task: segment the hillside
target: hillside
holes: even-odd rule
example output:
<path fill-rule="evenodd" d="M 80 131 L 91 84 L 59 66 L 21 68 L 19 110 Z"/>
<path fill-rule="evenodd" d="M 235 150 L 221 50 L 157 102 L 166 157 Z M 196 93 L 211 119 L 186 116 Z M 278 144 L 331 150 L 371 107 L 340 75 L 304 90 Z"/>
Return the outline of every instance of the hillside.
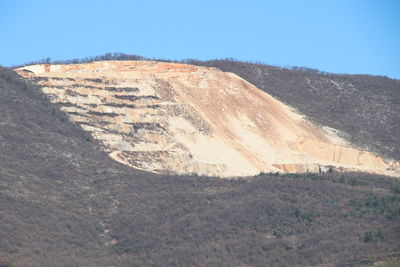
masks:
<path fill-rule="evenodd" d="M 201 61 L 191 60 L 190 64 L 205 66 L 216 67 L 222 70 L 234 73 L 285 103 L 290 105 L 315 122 L 341 131 L 346 139 L 355 144 L 360 148 L 388 157 L 399 160 L 400 156 L 400 81 L 381 76 L 363 75 L 334 74 L 322 73 L 317 70 L 302 68 L 289 69 L 265 65 L 226 60 Z"/>
<path fill-rule="evenodd" d="M 397 223 L 400 217 L 400 184 L 398 179 L 375 175 L 350 173 L 346 174 L 262 176 L 244 179 L 220 179 L 211 177 L 159 175 L 132 169 L 112 160 L 101 150 L 101 145 L 59 111 L 60 106 L 50 103 L 38 87 L 20 77 L 11 70 L 0 68 L 0 197 L 0 266 L 125 266 L 129 265 L 178 266 L 267 266 L 334 266 L 361 259 L 368 254 L 389 254 L 400 250 L 400 230 Z"/>
<path fill-rule="evenodd" d="M 96 139 L 101 141 L 111 158 L 134 168 L 160 173 L 191 174 L 226 177 L 249 176 L 270 172 L 289 173 L 323 172 L 334 169 L 342 171 L 359 171 L 396 176 L 400 175 L 397 162 L 379 157 L 367 151 L 359 150 L 338 136 L 333 129 L 328 129 L 314 124 L 288 106 L 265 93 L 233 73 L 223 72 L 217 69 L 183 64 L 148 61 L 97 61 L 89 63 L 61 65 L 55 64 L 43 64 L 26 66 L 17 70 L 18 74 L 32 79 L 42 86 L 43 90 L 53 102 L 60 104 L 71 120 L 79 124 Z"/>

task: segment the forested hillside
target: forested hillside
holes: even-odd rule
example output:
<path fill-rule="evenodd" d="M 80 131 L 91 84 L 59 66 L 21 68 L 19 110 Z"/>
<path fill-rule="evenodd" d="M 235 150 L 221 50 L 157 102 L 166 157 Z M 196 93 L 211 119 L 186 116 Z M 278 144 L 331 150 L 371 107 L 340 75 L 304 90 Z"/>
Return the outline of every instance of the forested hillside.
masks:
<path fill-rule="evenodd" d="M 137 171 L 112 161 L 86 133 L 70 121 L 41 94 L 39 88 L 22 79 L 11 70 L 0 68 L 0 199 L 0 266 L 111 266 L 143 265 L 166 266 L 235 266 L 239 265 L 270 266 L 332 266 L 352 261 L 358 263 L 366 255 L 379 254 L 385 258 L 400 250 L 400 229 L 397 222 L 400 218 L 400 184 L 398 179 L 362 174 L 290 175 L 282 176 L 266 175 L 245 179 L 223 179 L 193 176 L 163 176 Z"/>

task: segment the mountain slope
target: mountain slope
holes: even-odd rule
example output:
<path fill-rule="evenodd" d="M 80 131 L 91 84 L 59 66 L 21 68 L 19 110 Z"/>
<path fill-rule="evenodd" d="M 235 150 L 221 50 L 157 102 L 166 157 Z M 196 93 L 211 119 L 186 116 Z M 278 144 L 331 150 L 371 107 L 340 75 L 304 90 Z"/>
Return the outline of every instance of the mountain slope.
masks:
<path fill-rule="evenodd" d="M 78 123 L 97 139 L 102 141 L 110 156 L 120 162 L 136 168 L 159 172 L 169 172 L 182 174 L 195 173 L 200 175 L 221 176 L 249 176 L 264 172 L 322 172 L 332 168 L 348 171 L 362 171 L 388 175 L 400 175 L 393 170 L 398 164 L 378 157 L 368 152 L 355 149 L 337 136 L 333 131 L 313 124 L 288 107 L 234 74 L 220 71 L 214 68 L 196 67 L 191 65 L 145 61 L 98 61 L 84 64 L 55 65 L 47 64 L 26 66 L 17 70 L 21 75 L 35 79 L 54 102 L 60 103 L 73 121 Z"/>
<path fill-rule="evenodd" d="M 399 179 L 362 174 L 328 175 L 321 176 L 315 175 L 264 176 L 234 180 L 206 177 L 158 175 L 134 170 L 112 160 L 100 150 L 100 146 L 75 124 L 68 121 L 64 115 L 40 93 L 40 89 L 23 80 L 11 70 L 0 68 L 0 199 L 0 265 L 5 266 L 118 266 L 141 265 L 168 266 L 192 266 L 207 265 L 230 266 L 246 265 L 253 266 L 279 265 L 290 266 L 333 266 L 356 260 L 363 255 L 394 252 L 399 250 L 400 229 L 396 223 L 400 217 Z"/>
<path fill-rule="evenodd" d="M 103 254 L 105 245 L 109 240 L 101 235 L 105 226 L 102 220 L 101 214 L 108 211 L 113 202 L 104 190 L 95 185 L 101 179 L 116 179 L 122 176 L 146 177 L 150 174 L 138 172 L 115 162 L 101 152 L 98 145 L 80 127 L 69 122 L 65 114 L 47 100 L 40 89 L 22 79 L 12 71 L 0 68 L 0 144 L 1 149 L 0 158 L 1 217 L 0 238 L 0 259 L 4 259 L 13 266 L 61 266 L 79 259 L 80 265 L 86 265 L 87 253 L 99 256 Z M 102 195 L 101 201 L 95 199 L 98 193 Z M 92 257 L 88 262 L 92 264 L 96 261 Z M 96 209 L 100 204 L 102 209 Z"/>
<path fill-rule="evenodd" d="M 319 71 L 305 68 L 289 69 L 257 64 L 226 60 L 200 61 L 192 60 L 190 64 L 205 66 L 216 67 L 224 71 L 235 73 L 274 97 L 290 105 L 315 122 L 341 131 L 350 142 L 358 145 L 358 147 L 400 161 L 400 81 L 379 76 L 363 75 L 348 75 L 324 74 Z"/>

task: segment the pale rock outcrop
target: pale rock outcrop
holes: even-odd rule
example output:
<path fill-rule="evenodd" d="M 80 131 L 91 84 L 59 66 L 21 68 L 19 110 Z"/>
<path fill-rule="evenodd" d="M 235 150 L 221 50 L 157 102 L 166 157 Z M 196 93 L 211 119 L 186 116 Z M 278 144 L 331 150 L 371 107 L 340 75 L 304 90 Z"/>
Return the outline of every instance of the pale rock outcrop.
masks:
<path fill-rule="evenodd" d="M 315 125 L 294 110 L 234 74 L 223 72 L 218 69 L 181 64 L 144 61 L 99 61 L 85 64 L 53 65 L 45 64 L 28 66 L 16 69 L 20 75 L 34 79 L 43 87 L 43 92 L 54 102 L 61 103 L 63 111 L 67 113 L 72 121 L 78 123 L 95 138 L 101 141 L 105 149 L 113 159 L 135 168 L 162 173 L 195 174 L 225 177 L 257 175 L 261 172 L 318 172 L 330 169 L 361 171 L 395 176 L 399 175 L 397 162 L 386 160 L 369 152 L 358 150 L 337 136 L 334 131 Z"/>

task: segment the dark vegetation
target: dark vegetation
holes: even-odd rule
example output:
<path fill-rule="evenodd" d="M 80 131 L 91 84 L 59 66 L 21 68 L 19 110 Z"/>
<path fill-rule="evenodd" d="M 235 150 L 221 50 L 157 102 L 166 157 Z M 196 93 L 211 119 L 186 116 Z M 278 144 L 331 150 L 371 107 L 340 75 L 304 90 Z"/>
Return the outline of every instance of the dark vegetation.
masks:
<path fill-rule="evenodd" d="M 312 174 L 275 175 L 265 174 L 249 179 L 220 179 L 211 177 L 159 175 L 134 170 L 113 161 L 99 149 L 98 144 L 39 93 L 39 89 L 8 69 L 0 68 L 0 266 L 252 266 L 358 266 L 385 257 L 396 257 L 400 249 L 400 183 L 398 179 L 358 173 L 316 175 Z"/>

